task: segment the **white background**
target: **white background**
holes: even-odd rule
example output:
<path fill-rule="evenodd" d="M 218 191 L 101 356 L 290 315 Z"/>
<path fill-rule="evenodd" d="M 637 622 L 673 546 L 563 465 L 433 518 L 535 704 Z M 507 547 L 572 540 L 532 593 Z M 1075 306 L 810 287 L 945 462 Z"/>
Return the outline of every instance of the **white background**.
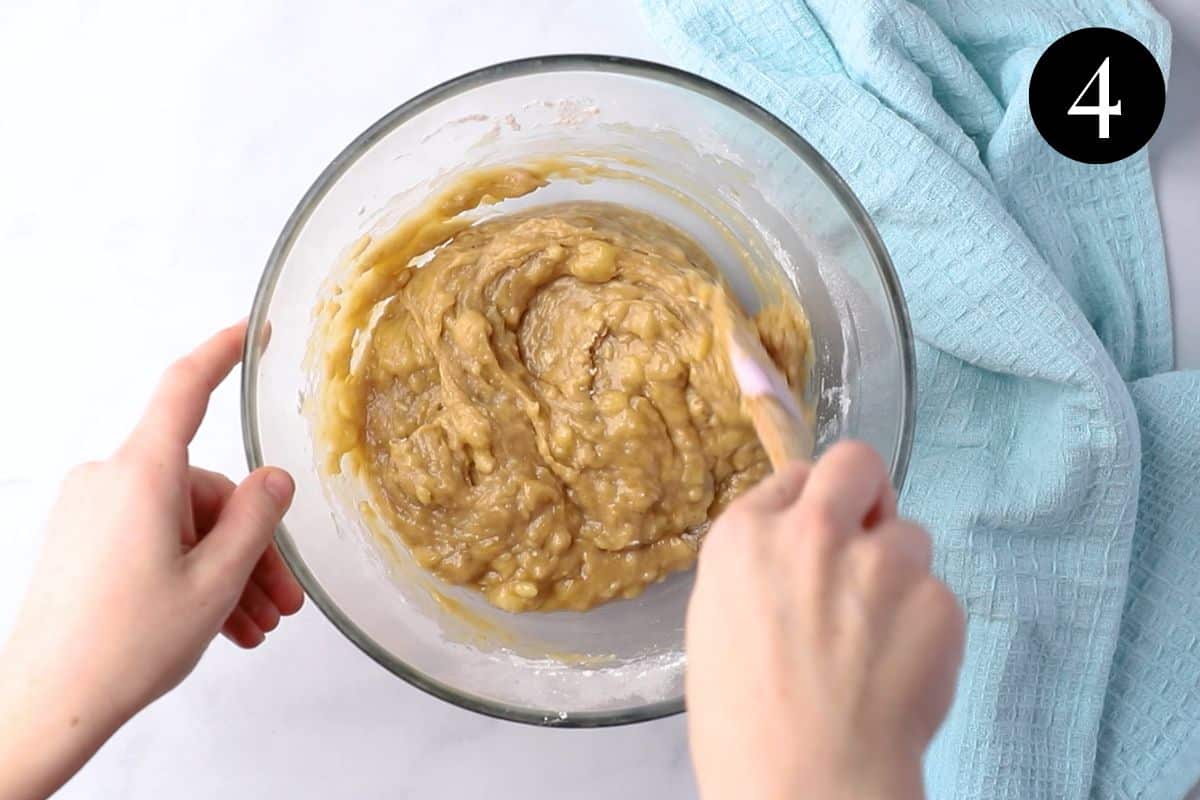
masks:
<path fill-rule="evenodd" d="M 213 330 L 244 315 L 273 240 L 301 194 L 333 155 L 366 126 L 412 94 L 466 70 L 501 60 L 552 52 L 605 52 L 668 60 L 646 31 L 633 0 L 484 2 L 298 3 L 216 2 L 87 8 L 32 2 L 0 5 L 0 507 L 0 636 L 15 614 L 56 480 L 71 463 L 106 455 L 133 421 L 162 366 Z M 422 695 L 361 656 L 311 605 L 248 655 L 219 640 L 187 683 L 126 726 L 61 794 L 67 798 L 358 797 L 683 798 L 693 795 L 682 717 L 616 730 L 573 732 L 541 730 L 478 717 Z M 1200 366 L 1200 100 L 1200 11 L 1188 0 L 1163 0 L 1160 7 L 1175 24 L 1175 62 L 1167 118 L 1152 150 L 1172 272 L 1180 365 Z M 192 453 L 196 464 L 244 475 L 235 381 L 219 390 Z"/>

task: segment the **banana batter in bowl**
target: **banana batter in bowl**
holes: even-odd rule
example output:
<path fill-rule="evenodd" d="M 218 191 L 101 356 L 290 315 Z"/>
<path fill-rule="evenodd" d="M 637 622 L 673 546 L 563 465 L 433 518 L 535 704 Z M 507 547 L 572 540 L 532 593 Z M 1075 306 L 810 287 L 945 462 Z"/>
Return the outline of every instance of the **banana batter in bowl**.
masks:
<path fill-rule="evenodd" d="M 611 203 L 575 202 L 539 206 L 473 223 L 465 213 L 481 205 L 527 194 L 546 184 L 552 167 L 494 167 L 465 175 L 390 232 L 352 255 L 348 275 L 317 312 L 322 346 L 318 423 L 328 472 L 350 471 L 361 480 L 386 528 L 408 546 L 418 564 L 452 584 L 475 587 L 496 607 L 516 611 L 590 608 L 611 599 L 633 597 L 667 574 L 692 566 L 705 528 L 732 499 L 766 475 L 770 467 L 743 407 L 723 344 L 713 327 L 713 308 L 722 303 L 742 314 L 706 253 L 681 231 L 646 213 Z M 797 393 L 801 391 L 810 335 L 798 303 L 769 304 L 753 319 L 764 345 Z"/>

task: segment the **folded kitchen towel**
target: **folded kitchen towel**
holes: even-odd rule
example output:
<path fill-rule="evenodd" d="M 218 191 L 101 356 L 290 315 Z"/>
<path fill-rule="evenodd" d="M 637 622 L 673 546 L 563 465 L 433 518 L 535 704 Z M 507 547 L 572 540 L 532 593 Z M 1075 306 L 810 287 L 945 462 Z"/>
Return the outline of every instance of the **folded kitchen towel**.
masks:
<path fill-rule="evenodd" d="M 786 121 L 823 153 L 868 208 L 895 262 L 917 334 L 918 404 L 914 452 L 901 508 L 930 527 L 936 542 L 936 569 L 957 592 L 969 614 L 967 652 L 954 708 L 926 758 L 926 777 L 933 798 L 1180 797 L 1200 773 L 1200 373 L 1174 372 L 1164 251 L 1146 153 L 1104 167 L 1075 163 L 1052 151 L 1032 125 L 1027 96 L 1029 76 L 1044 47 L 1071 30 L 1093 26 L 1118 27 L 1140 40 L 1167 69 L 1170 27 L 1146 2 L 1127 0 L 642 0 L 650 27 L 682 64 L 746 94 Z"/>

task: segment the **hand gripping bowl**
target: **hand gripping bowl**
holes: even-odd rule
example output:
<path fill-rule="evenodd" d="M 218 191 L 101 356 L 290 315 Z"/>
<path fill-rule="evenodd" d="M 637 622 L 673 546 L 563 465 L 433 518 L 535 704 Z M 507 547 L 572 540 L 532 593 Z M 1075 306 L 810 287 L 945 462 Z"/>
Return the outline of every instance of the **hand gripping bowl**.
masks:
<path fill-rule="evenodd" d="M 614 168 L 611 173 L 554 182 L 531 195 L 487 208 L 488 215 L 543 202 L 572 199 L 611 200 L 650 211 L 684 229 L 708 250 L 750 312 L 759 305 L 747 262 L 775 271 L 801 299 L 814 337 L 806 398 L 815 410 L 817 452 L 843 436 L 866 440 L 883 455 L 897 488 L 903 483 L 913 427 L 913 362 L 911 333 L 896 275 L 869 217 L 837 174 L 807 142 L 762 108 L 723 87 L 677 69 L 616 57 L 556 55 L 491 66 L 449 81 L 401 105 L 363 133 L 332 161 L 300 202 L 276 242 L 254 300 L 244 362 L 242 406 L 245 447 L 251 469 L 269 463 L 289 470 L 297 483 L 296 497 L 278 532 L 278 546 L 313 600 L 346 636 L 392 673 L 443 699 L 485 714 L 529 723 L 578 727 L 624 724 L 661 717 L 683 710 L 683 623 L 692 574 L 676 574 L 632 600 L 615 601 L 586 612 L 508 614 L 491 607 L 472 591 L 442 584 L 413 565 L 403 546 L 390 551 L 373 537 L 350 488 L 320 473 L 307 405 L 315 381 L 305 354 L 313 332 L 313 310 L 334 267 L 362 234 L 384 232 L 462 169 L 549 156 L 572 156 Z"/>

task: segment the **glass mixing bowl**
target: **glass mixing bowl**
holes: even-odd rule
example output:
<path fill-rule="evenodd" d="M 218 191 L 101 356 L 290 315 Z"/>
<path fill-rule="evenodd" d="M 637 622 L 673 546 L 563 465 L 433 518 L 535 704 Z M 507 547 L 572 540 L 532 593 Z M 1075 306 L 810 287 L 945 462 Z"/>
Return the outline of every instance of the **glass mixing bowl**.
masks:
<path fill-rule="evenodd" d="M 896 275 L 869 217 L 837 174 L 807 142 L 764 109 L 715 83 L 669 67 L 615 57 L 561 56 L 532 58 L 481 69 L 438 86 L 396 108 L 358 137 L 318 177 L 280 233 L 253 302 L 242 384 L 243 431 L 249 467 L 274 464 L 292 473 L 298 490 L 276 538 L 283 555 L 317 605 L 346 636 L 392 673 L 445 700 L 479 712 L 517 721 L 574 727 L 622 724 L 660 717 L 683 710 L 683 621 L 693 575 L 678 573 L 632 600 L 619 600 L 586 612 L 507 614 L 491 607 L 472 591 L 440 584 L 413 564 L 403 546 L 391 551 L 371 535 L 352 488 L 320 474 L 306 406 L 315 378 L 304 356 L 313 332 L 313 310 L 333 269 L 358 238 L 388 229 L 455 173 L 477 165 L 518 163 L 537 156 L 565 155 L 607 165 L 633 179 L 558 180 L 529 196 L 487 209 L 499 214 L 529 204 L 568 199 L 606 199 L 648 210 L 684 229 L 707 248 L 749 311 L 760 305 L 749 263 L 780 275 L 801 300 L 811 323 L 814 343 L 806 396 L 815 410 L 817 453 L 844 436 L 868 441 L 883 455 L 898 489 L 904 481 L 913 424 L 914 386 L 911 332 Z"/>

